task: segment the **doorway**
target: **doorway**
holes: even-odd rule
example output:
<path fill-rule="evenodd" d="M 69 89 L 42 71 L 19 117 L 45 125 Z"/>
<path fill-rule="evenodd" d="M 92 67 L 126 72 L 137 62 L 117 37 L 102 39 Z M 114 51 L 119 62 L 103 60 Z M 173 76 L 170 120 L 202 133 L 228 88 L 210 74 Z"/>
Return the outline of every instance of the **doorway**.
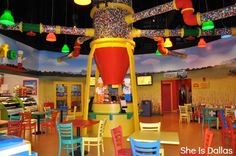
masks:
<path fill-rule="evenodd" d="M 172 110 L 171 105 L 172 107 L 172 103 L 171 88 L 171 83 L 162 83 L 161 93 L 162 95 L 162 112 L 171 112 Z"/>

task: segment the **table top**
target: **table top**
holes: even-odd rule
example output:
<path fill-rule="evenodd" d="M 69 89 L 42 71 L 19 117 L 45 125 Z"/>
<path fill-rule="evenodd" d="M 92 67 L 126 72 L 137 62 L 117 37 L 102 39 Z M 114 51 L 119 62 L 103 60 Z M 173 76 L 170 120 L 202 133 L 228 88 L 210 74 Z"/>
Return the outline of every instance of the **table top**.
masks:
<path fill-rule="evenodd" d="M 8 123 L 8 120 L 0 120 L 0 125 L 3 125 Z"/>
<path fill-rule="evenodd" d="M 37 115 L 42 115 L 46 114 L 46 112 L 36 111 L 34 112 L 32 112 L 32 114 Z"/>
<path fill-rule="evenodd" d="M 84 120 L 80 119 L 76 119 L 74 120 L 70 120 L 62 122 L 62 123 L 66 124 L 64 123 L 72 123 L 74 127 L 84 128 L 90 126 L 94 125 L 98 123 L 99 123 L 99 121 L 91 120 Z"/>
<path fill-rule="evenodd" d="M 158 132 L 150 131 L 136 131 L 129 136 L 136 140 L 139 141 L 147 142 L 151 142 L 156 140 L 160 140 L 160 143 L 163 144 L 173 144 L 178 145 L 180 144 L 179 139 L 178 132 L 174 132 L 162 131 Z"/>

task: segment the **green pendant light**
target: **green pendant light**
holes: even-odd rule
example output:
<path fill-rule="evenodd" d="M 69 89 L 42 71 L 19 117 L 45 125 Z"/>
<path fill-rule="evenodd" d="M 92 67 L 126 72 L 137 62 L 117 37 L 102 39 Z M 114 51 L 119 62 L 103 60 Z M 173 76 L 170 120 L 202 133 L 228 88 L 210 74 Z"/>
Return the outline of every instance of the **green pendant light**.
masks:
<path fill-rule="evenodd" d="M 12 15 L 11 16 L 11 11 L 6 9 L 2 15 L 1 14 L 0 20 L 0 24 L 2 24 L 7 26 L 11 26 L 15 25 L 14 19 Z"/>
<path fill-rule="evenodd" d="M 61 50 L 62 53 L 69 53 L 70 51 L 70 50 L 67 44 L 64 44 Z"/>
<path fill-rule="evenodd" d="M 155 54 L 157 55 L 155 56 L 161 56 L 162 55 L 158 49 L 157 49 Z"/>
<path fill-rule="evenodd" d="M 203 23 L 202 26 L 202 30 L 209 30 L 214 29 L 214 25 L 213 21 L 207 21 Z"/>

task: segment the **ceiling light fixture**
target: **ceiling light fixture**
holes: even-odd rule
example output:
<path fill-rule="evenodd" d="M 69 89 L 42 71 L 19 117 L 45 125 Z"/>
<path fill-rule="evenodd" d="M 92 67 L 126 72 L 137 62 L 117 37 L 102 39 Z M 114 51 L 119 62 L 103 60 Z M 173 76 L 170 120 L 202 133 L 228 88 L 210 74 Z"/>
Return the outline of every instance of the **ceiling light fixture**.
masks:
<path fill-rule="evenodd" d="M 54 42 L 58 39 L 56 39 L 56 35 L 53 33 L 51 32 L 47 34 L 46 39 L 46 40 L 50 42 Z"/>
<path fill-rule="evenodd" d="M 164 47 L 169 48 L 167 47 L 172 47 L 173 45 L 170 39 L 171 38 L 166 38 L 164 43 Z"/>
<path fill-rule="evenodd" d="M 202 26 L 202 30 L 209 30 L 214 29 L 214 25 L 213 21 L 207 21 L 203 23 Z"/>
<path fill-rule="evenodd" d="M 91 4 L 91 0 L 74 0 L 74 4 L 75 3 L 79 5 L 87 5 Z"/>
<path fill-rule="evenodd" d="M 5 12 L 1 15 L 0 20 L 0 24 L 6 25 L 7 26 L 11 26 L 15 25 L 14 19 L 12 15 L 11 16 L 11 11 L 6 9 L 6 10 L 3 11 Z"/>
<path fill-rule="evenodd" d="M 206 42 L 205 42 L 204 38 L 200 38 L 199 42 L 198 43 L 198 47 L 203 48 L 207 46 Z"/>
<path fill-rule="evenodd" d="M 155 55 L 157 56 L 161 56 L 162 55 L 158 49 L 157 48 Z"/>
<path fill-rule="evenodd" d="M 62 53 L 69 53 L 70 51 L 70 50 L 67 44 L 64 44 L 61 50 Z"/>

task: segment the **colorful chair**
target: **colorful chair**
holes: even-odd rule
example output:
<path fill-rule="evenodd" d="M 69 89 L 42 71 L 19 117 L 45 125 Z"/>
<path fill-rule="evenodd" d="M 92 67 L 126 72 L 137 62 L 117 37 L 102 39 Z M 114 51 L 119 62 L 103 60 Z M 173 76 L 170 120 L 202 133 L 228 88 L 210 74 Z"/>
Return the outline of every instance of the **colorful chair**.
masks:
<path fill-rule="evenodd" d="M 234 114 L 234 110 L 231 108 L 225 108 L 225 116 L 233 116 Z"/>
<path fill-rule="evenodd" d="M 153 156 L 158 156 L 160 155 L 159 151 L 160 147 L 160 142 L 159 140 L 154 142 L 143 142 L 137 141 L 132 138 L 130 138 L 131 147 L 133 155 L 136 156 L 146 156 L 144 155 Z"/>
<path fill-rule="evenodd" d="M 124 148 L 124 140 L 125 142 L 123 135 L 122 127 L 120 126 L 117 127 L 112 129 L 111 128 L 112 138 L 113 142 L 115 151 L 115 156 L 132 156 L 132 152 L 131 148 Z"/>
<path fill-rule="evenodd" d="M 22 127 L 22 121 L 20 120 L 16 121 L 8 121 L 7 134 L 8 135 L 12 135 L 16 136 L 21 137 Z"/>
<path fill-rule="evenodd" d="M 184 118 L 185 119 L 187 120 L 187 123 L 190 123 L 190 113 L 189 115 L 187 106 L 179 106 L 179 122 L 182 122 Z"/>
<path fill-rule="evenodd" d="M 25 113 L 20 113 L 21 118 L 22 122 L 22 128 L 24 136 L 25 139 L 25 131 L 28 130 L 30 131 L 30 136 L 31 138 L 32 134 L 33 129 L 35 133 L 36 131 L 36 122 L 33 120 L 32 119 L 31 112 L 23 112 Z"/>
<path fill-rule="evenodd" d="M 12 115 L 10 115 L 10 121 L 17 121 L 21 120 L 21 116 L 17 115 L 18 116 Z"/>
<path fill-rule="evenodd" d="M 231 147 L 233 151 L 234 154 L 235 152 L 236 138 L 236 129 L 233 128 L 233 126 L 232 122 L 233 122 L 230 116 L 226 117 L 226 120 L 229 127 L 231 139 Z"/>
<path fill-rule="evenodd" d="M 68 156 L 70 151 L 71 151 L 71 155 L 74 156 L 74 152 L 75 148 L 79 148 L 77 147 L 83 148 L 82 143 L 82 139 L 81 137 L 73 136 L 73 130 L 72 123 L 65 124 L 61 124 L 57 123 L 56 125 L 57 127 L 59 138 L 59 147 L 58 156 L 61 156 L 61 151 L 63 147 L 64 146 L 65 146 L 64 148 L 67 152 Z M 81 156 L 85 155 L 84 154 L 83 150 L 82 148 L 80 152 Z M 75 145 L 77 146 L 74 146 Z"/>
<path fill-rule="evenodd" d="M 226 135 L 230 135 L 231 133 L 231 132 L 228 125 L 224 114 L 224 110 L 220 110 L 219 112 L 218 110 L 218 117 L 220 122 L 222 137 L 222 141 L 223 147 L 225 144 L 225 139 Z"/>
<path fill-rule="evenodd" d="M 207 128 L 206 130 L 205 128 L 204 137 L 203 148 L 204 148 L 206 152 L 205 152 L 204 156 L 209 156 L 208 153 L 208 148 L 211 147 L 213 139 L 213 134 L 214 136 L 213 132 L 214 131 L 212 131 Z"/>
<path fill-rule="evenodd" d="M 106 120 L 100 120 L 99 122 L 97 135 L 95 136 L 83 137 L 83 148 L 84 150 L 84 146 L 88 146 L 88 151 L 90 151 L 90 146 L 97 146 L 97 154 L 98 152 L 97 156 L 100 156 L 100 145 L 102 148 L 102 152 L 104 152 L 104 147 L 103 138 L 105 126 Z"/>
<path fill-rule="evenodd" d="M 141 131 L 158 131 L 159 133 L 161 126 L 161 122 L 155 123 L 146 123 L 140 122 L 140 127 Z"/>
<path fill-rule="evenodd" d="M 185 103 L 184 106 L 186 106 L 189 114 L 190 116 L 190 120 L 193 120 L 193 115 L 192 104 L 190 103 Z"/>
<path fill-rule="evenodd" d="M 41 127 L 42 129 L 47 128 L 45 129 L 50 128 L 50 130 L 55 129 L 56 129 L 56 123 L 57 119 L 58 111 L 52 111 L 51 116 L 50 118 L 52 119 L 48 121 L 46 120 L 41 123 Z"/>
<path fill-rule="evenodd" d="M 72 120 L 76 119 L 76 116 L 77 106 L 74 106 L 73 110 L 73 114 L 68 114 L 66 117 L 67 122 L 68 120 Z"/>
<path fill-rule="evenodd" d="M 215 122 L 216 124 L 216 128 L 219 129 L 219 121 L 218 117 L 214 115 L 215 112 L 214 111 L 209 109 L 210 108 L 203 108 L 202 111 L 202 129 L 204 126 L 204 122 L 207 121 L 208 127 L 209 128 L 211 128 L 212 122 Z"/>

